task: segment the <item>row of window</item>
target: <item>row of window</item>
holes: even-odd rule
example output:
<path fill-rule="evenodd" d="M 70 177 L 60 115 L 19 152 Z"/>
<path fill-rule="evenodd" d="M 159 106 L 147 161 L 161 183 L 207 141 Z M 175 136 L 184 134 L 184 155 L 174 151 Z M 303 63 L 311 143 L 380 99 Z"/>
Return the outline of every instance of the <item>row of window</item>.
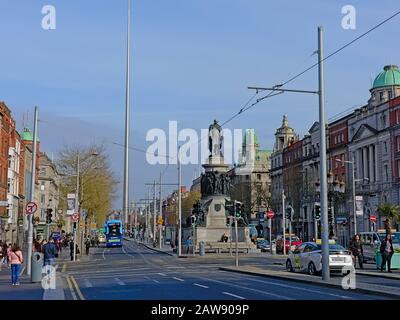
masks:
<path fill-rule="evenodd" d="M 344 142 L 345 142 L 344 133 L 340 133 L 342 134 L 335 135 L 334 138 L 334 145 L 340 144 Z"/>

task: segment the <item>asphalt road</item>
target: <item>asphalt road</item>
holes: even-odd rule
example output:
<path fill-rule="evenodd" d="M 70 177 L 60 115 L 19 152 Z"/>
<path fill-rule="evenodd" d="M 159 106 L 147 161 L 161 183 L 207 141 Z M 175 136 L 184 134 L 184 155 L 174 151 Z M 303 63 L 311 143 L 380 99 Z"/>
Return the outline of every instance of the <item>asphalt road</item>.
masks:
<path fill-rule="evenodd" d="M 364 300 L 368 299 L 377 300 L 384 299 L 384 297 L 348 291 L 340 289 L 317 286 L 276 279 L 272 279 L 256 276 L 220 271 L 218 267 L 224 264 L 223 260 L 207 260 L 201 263 L 195 259 L 180 259 L 154 251 L 134 242 L 125 241 L 123 248 L 92 248 L 90 260 L 74 264 L 69 264 L 63 274 L 71 285 L 65 289 L 65 297 L 69 300 L 209 300 L 309 300 Z"/>

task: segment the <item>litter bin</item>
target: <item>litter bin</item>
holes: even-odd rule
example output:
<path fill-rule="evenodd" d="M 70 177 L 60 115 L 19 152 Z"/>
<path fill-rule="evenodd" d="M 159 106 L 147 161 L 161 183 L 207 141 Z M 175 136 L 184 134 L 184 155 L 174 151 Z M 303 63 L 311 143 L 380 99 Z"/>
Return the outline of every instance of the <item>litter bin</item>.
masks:
<path fill-rule="evenodd" d="M 31 281 L 34 282 L 41 282 L 42 280 L 43 257 L 43 256 L 44 255 L 38 252 L 34 252 L 32 256 L 31 267 Z"/>
<path fill-rule="evenodd" d="M 204 256 L 205 254 L 205 243 L 204 241 L 200 241 L 199 244 L 199 250 L 200 256 Z"/>

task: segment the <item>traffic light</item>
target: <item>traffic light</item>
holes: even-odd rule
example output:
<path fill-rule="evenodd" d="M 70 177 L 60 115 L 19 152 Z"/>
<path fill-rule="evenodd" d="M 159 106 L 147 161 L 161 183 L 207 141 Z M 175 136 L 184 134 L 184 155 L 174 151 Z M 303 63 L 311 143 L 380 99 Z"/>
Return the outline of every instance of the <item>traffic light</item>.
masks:
<path fill-rule="evenodd" d="M 286 219 L 291 220 L 293 220 L 293 215 L 294 211 L 292 206 L 290 204 L 286 209 Z"/>
<path fill-rule="evenodd" d="M 321 216 L 320 207 L 320 203 L 315 203 L 314 210 L 315 220 L 320 220 Z"/>
<path fill-rule="evenodd" d="M 52 213 L 53 209 L 49 208 L 48 210 L 47 208 L 46 222 L 47 224 L 51 224 L 52 222 Z"/>
<path fill-rule="evenodd" d="M 239 218 L 242 216 L 243 210 L 243 204 L 241 202 L 237 201 L 235 201 L 235 215 L 238 219 Z"/>
<path fill-rule="evenodd" d="M 228 214 L 228 216 L 234 216 L 235 214 L 234 201 L 232 201 L 226 200 L 225 204 L 225 208 Z"/>

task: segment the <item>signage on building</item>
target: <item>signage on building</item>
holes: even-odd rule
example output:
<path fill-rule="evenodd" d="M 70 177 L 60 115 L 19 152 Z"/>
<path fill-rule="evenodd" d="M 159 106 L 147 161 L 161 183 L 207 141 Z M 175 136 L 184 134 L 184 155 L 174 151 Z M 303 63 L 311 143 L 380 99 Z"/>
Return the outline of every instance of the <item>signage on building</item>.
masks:
<path fill-rule="evenodd" d="M 8 207 L 9 204 L 8 201 L 0 201 L 0 207 Z"/>
<path fill-rule="evenodd" d="M 363 214 L 363 196 L 356 196 L 355 202 L 356 206 L 356 215 L 358 216 L 362 216 Z"/>

